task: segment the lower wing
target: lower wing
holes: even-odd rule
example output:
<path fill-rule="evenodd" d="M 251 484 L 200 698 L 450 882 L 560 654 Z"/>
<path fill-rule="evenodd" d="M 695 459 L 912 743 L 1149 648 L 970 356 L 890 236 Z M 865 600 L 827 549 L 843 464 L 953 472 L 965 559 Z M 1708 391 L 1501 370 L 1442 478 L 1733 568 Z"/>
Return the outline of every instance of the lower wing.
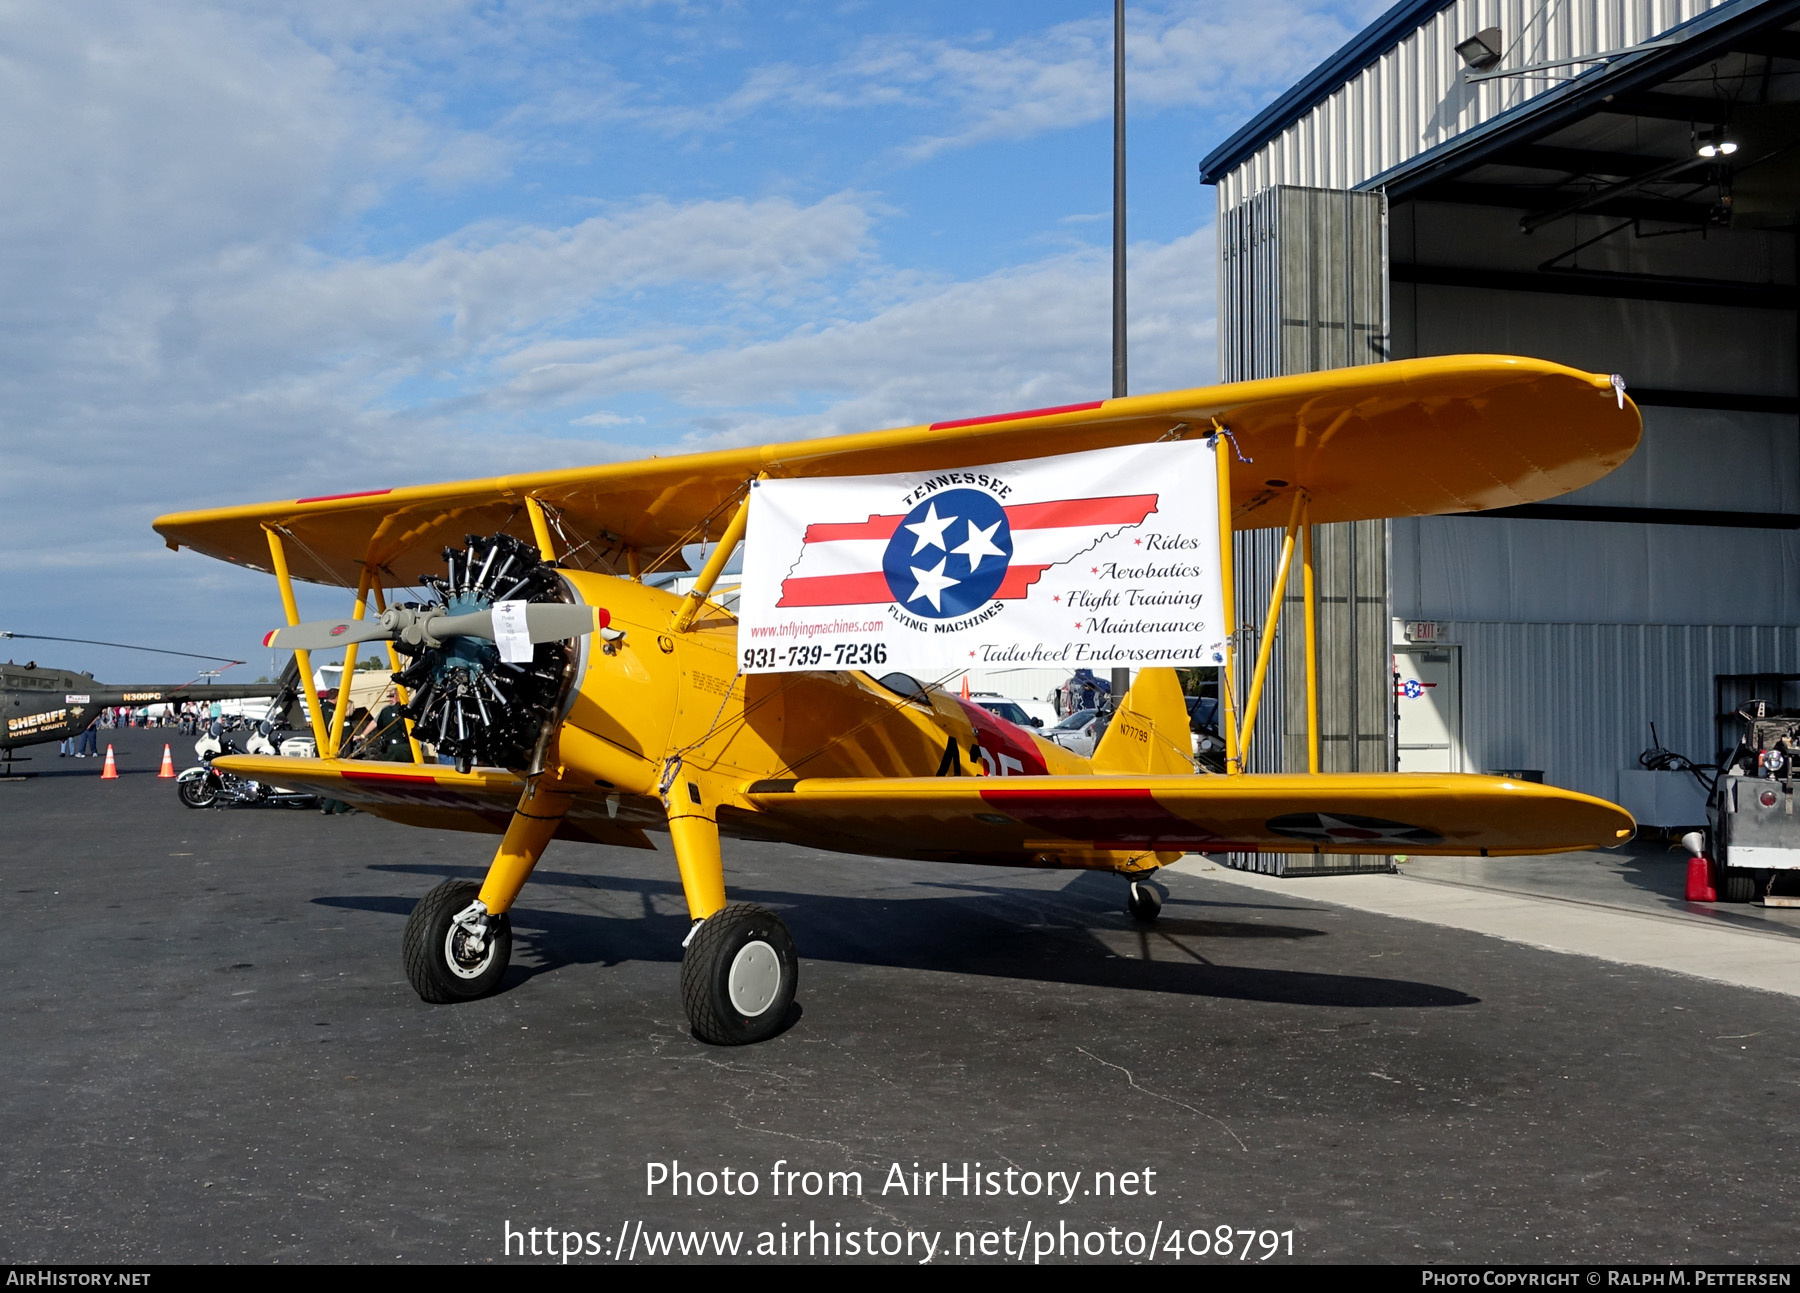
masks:
<path fill-rule="evenodd" d="M 1562 789 L 1493 776 L 1397 774 L 1081 776 L 873 779 L 811 779 L 751 783 L 746 795 L 758 810 L 782 822 L 862 842 L 982 856 L 1068 850 L 1229 851 L 1470 855 L 1539 854 L 1618 845 L 1632 836 L 1636 825 L 1626 811 L 1606 801 Z"/>
<path fill-rule="evenodd" d="M 307 759 L 234 754 L 216 759 L 214 766 L 235 776 L 300 788 L 353 805 L 371 814 L 415 826 L 497 833 L 505 830 L 525 784 L 522 776 L 499 769 L 475 769 L 463 774 L 448 766 L 332 759 Z M 642 849 L 654 847 L 634 818 L 643 816 L 640 806 L 614 797 L 577 798 L 556 837 Z"/>

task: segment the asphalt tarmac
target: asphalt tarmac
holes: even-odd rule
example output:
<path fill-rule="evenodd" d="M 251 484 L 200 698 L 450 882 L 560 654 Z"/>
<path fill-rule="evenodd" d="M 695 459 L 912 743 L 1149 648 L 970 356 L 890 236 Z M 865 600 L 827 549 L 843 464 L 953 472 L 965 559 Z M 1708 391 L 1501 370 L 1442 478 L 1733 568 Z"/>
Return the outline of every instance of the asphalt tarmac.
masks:
<path fill-rule="evenodd" d="M 913 864 L 727 842 L 729 891 L 780 911 L 802 954 L 798 1016 L 781 1036 L 756 1048 L 712 1048 L 690 1036 L 677 995 L 683 909 L 669 854 L 555 844 L 514 912 L 514 965 L 500 994 L 474 1004 L 425 1006 L 403 980 L 398 945 L 407 911 L 440 878 L 482 874 L 493 840 L 285 809 L 190 812 L 154 773 L 163 732 L 113 733 L 125 776 L 102 783 L 97 764 L 33 750 L 41 778 L 0 785 L 10 935 L 0 949 L 5 988 L 0 1075 L 8 1148 L 0 1163 L 0 1259 L 14 1263 L 551 1261 L 546 1228 L 587 1262 L 658 1260 L 663 1244 L 809 1245 L 814 1254 L 936 1242 L 935 1260 L 1123 1260 L 1154 1243 L 1158 1262 L 1215 1263 L 1275 1244 L 1274 1262 L 1788 1262 L 1800 1246 L 1793 1109 L 1800 1070 L 1800 1001 L 1177 874 L 1153 932 L 1133 926 L 1117 878 Z M 648 1178 L 677 1160 L 697 1193 L 649 1192 Z M 952 1190 L 912 1191 L 949 1163 Z"/>

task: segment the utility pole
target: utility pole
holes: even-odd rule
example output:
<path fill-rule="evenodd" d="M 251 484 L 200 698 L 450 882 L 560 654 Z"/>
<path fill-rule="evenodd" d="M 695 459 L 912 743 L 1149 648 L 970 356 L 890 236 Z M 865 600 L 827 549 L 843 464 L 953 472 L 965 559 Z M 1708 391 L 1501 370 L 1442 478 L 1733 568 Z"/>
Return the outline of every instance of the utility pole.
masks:
<path fill-rule="evenodd" d="M 1126 213 L 1125 50 L 1124 0 L 1114 0 L 1113 240 L 1112 287 L 1112 394 L 1115 399 L 1128 394 L 1127 370 Z M 1114 668 L 1111 673 L 1111 708 L 1116 709 L 1131 684 L 1130 668 Z"/>
<path fill-rule="evenodd" d="M 1113 163 L 1112 382 L 1112 396 L 1118 398 L 1127 395 L 1126 188 L 1125 53 L 1124 0 L 1114 0 L 1114 120 Z"/>

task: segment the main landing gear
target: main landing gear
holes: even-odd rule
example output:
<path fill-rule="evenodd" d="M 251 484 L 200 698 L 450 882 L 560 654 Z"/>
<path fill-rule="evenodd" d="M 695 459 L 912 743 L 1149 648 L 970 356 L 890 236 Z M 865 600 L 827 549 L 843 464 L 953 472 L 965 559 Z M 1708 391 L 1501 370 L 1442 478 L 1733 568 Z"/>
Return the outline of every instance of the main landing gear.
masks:
<path fill-rule="evenodd" d="M 703 806 L 704 794 L 696 784 L 688 784 L 668 823 L 692 925 L 685 944 L 681 973 L 682 1001 L 695 1036 L 717 1045 L 742 1045 L 772 1038 L 787 1026 L 797 989 L 798 959 L 793 940 L 777 915 L 755 904 L 726 905 L 717 826 Z M 484 882 L 447 880 L 421 899 L 409 917 L 403 937 L 403 958 L 408 980 L 423 1001 L 438 1004 L 476 999 L 498 990 L 511 958 L 512 932 L 507 912 L 569 809 L 568 794 L 527 786 Z"/>
<path fill-rule="evenodd" d="M 504 913 L 492 916 L 478 898 L 480 886 L 471 881 L 451 880 L 438 885 L 417 904 L 410 916 L 403 935 L 403 961 L 409 981 L 422 1000 L 435 1004 L 475 999 L 495 991 L 509 965 L 512 940 L 510 920 Z"/>
<path fill-rule="evenodd" d="M 697 1037 L 723 1046 L 764 1041 L 782 1029 L 797 988 L 797 956 L 793 941 L 777 915 L 755 904 L 734 904 L 699 923 L 690 934 L 682 964 L 681 982 L 684 1007 Z"/>
<path fill-rule="evenodd" d="M 1127 911 L 1139 924 L 1151 924 L 1158 918 L 1162 905 L 1162 895 L 1146 881 L 1132 881 L 1128 887 Z"/>

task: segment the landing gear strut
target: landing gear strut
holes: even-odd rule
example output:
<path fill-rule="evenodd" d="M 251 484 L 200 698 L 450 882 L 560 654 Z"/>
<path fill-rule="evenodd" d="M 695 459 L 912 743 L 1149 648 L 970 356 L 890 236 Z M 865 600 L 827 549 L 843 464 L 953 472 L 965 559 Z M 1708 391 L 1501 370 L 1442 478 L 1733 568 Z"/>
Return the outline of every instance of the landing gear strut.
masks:
<path fill-rule="evenodd" d="M 1127 911 L 1135 920 L 1142 924 L 1153 923 L 1159 916 L 1162 904 L 1162 898 L 1159 892 L 1147 882 L 1134 881 L 1129 884 L 1127 907 Z"/>

